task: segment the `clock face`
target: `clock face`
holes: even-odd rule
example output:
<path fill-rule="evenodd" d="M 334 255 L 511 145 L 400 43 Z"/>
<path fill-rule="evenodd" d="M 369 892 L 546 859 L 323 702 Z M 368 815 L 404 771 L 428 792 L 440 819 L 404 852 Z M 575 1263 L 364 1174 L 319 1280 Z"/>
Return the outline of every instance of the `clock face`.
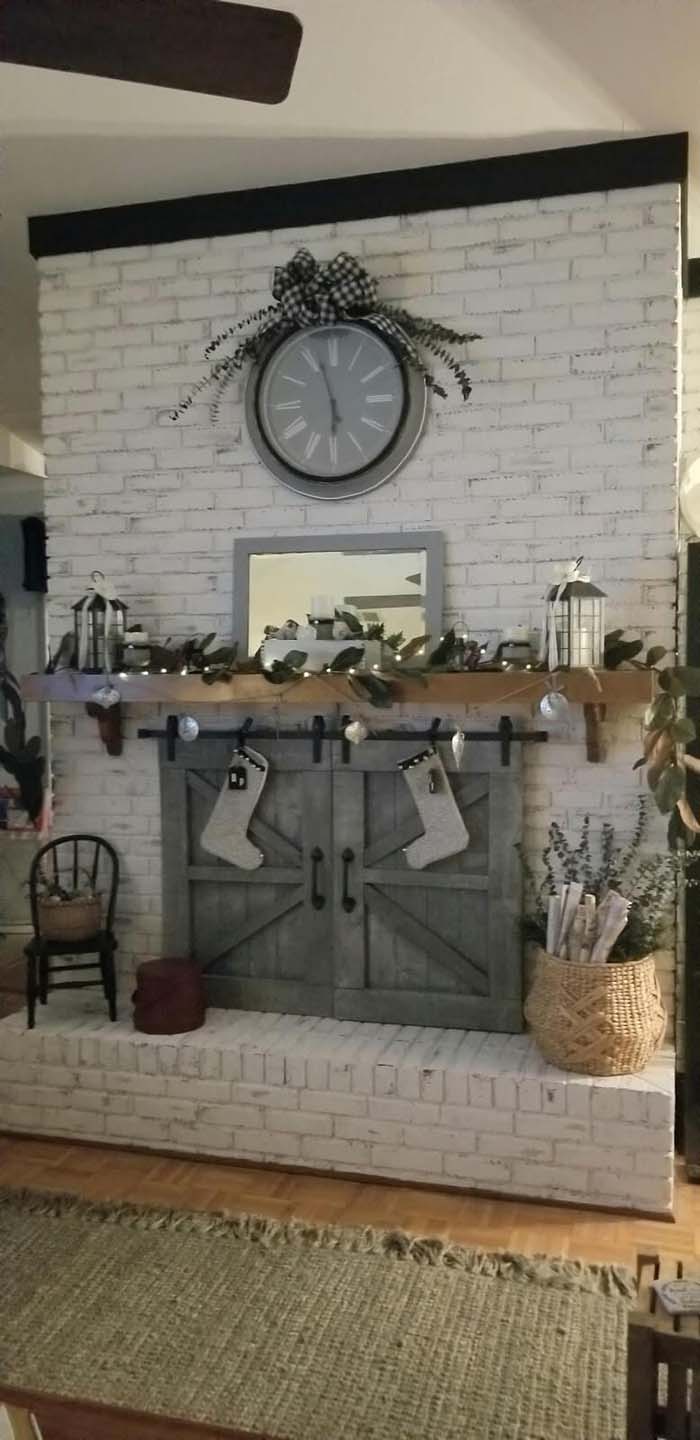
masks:
<path fill-rule="evenodd" d="M 253 401 L 248 397 L 248 417 L 253 439 L 269 467 L 286 483 L 308 494 L 323 493 L 339 498 L 373 488 L 397 469 L 418 439 L 425 409 L 423 380 L 408 376 L 392 347 L 370 326 L 349 322 L 300 330 L 281 342 L 263 364 L 254 381 Z"/>

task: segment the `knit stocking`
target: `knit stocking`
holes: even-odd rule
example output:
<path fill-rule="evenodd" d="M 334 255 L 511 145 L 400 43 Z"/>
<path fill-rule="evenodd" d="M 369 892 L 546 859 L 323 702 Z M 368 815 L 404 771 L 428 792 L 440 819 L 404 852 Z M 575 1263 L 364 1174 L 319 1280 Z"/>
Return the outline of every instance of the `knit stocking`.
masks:
<path fill-rule="evenodd" d="M 269 766 L 265 757 L 247 747 L 234 751 L 225 782 L 220 792 L 211 815 L 200 837 L 203 848 L 241 869 L 254 870 L 263 865 L 264 855 L 247 838 L 247 830 L 266 781 Z"/>
<path fill-rule="evenodd" d="M 428 749 L 400 763 L 399 767 L 403 772 L 424 826 L 425 833 L 405 847 L 404 851 L 408 865 L 414 869 L 421 869 L 435 862 L 466 850 L 469 843 L 469 835 L 454 797 L 440 755 Z"/>

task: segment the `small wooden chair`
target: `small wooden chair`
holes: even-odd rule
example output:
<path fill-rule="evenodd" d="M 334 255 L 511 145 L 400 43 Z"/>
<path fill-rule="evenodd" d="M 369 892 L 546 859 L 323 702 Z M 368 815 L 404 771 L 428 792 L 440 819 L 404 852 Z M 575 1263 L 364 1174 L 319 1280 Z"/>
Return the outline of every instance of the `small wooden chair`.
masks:
<path fill-rule="evenodd" d="M 110 1020 L 116 1020 L 116 979 L 114 959 L 117 941 L 112 930 L 119 877 L 119 860 L 113 847 L 102 838 L 87 834 L 74 834 L 49 842 L 36 853 L 30 869 L 29 891 L 33 936 L 25 948 L 27 960 L 26 992 L 28 1028 L 34 1028 L 36 1000 L 46 1005 L 50 990 L 75 989 L 101 984 L 107 1001 Z M 46 938 L 41 931 L 39 896 L 41 880 L 62 884 L 69 889 L 77 889 L 81 874 L 88 874 L 93 890 L 102 892 L 106 899 L 101 928 L 85 940 L 60 940 Z M 100 974 L 93 979 L 54 979 L 55 975 L 96 969 Z M 61 960 L 69 956 L 68 962 L 51 967 L 53 957 Z M 75 956 L 96 955 L 97 959 L 77 961 Z"/>
<path fill-rule="evenodd" d="M 637 1255 L 637 1277 L 639 1288 L 640 1309 L 630 1317 L 628 1337 L 628 1371 L 627 1440 L 700 1440 L 700 1323 L 697 1316 L 673 1317 L 666 1313 L 649 1287 L 649 1280 L 683 1278 L 683 1262 L 679 1261 L 674 1265 L 665 1265 L 658 1253 Z"/>

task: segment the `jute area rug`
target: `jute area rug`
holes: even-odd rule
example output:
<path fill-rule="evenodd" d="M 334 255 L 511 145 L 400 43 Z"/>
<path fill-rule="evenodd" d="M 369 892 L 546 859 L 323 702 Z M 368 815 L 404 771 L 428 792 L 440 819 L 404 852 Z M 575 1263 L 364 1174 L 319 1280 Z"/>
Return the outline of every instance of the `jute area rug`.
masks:
<path fill-rule="evenodd" d="M 0 1189 L 0 1385 L 250 1430 L 285 1440 L 623 1440 L 627 1311 L 634 1287 L 626 1270 L 471 1250 L 403 1235 L 279 1223 L 263 1219 L 160 1211 Z"/>

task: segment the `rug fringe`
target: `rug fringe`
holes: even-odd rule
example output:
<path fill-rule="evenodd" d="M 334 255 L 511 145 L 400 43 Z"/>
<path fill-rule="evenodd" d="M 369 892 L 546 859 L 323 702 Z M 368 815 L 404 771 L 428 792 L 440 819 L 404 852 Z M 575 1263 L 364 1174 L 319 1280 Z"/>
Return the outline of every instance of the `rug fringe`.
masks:
<path fill-rule="evenodd" d="M 130 1202 L 92 1201 L 72 1194 L 0 1187 L 0 1210 L 22 1211 L 52 1218 L 76 1217 L 80 1220 L 131 1227 L 137 1229 L 200 1235 L 210 1238 L 231 1238 L 260 1244 L 266 1247 L 293 1245 L 380 1256 L 397 1261 L 409 1260 L 422 1265 L 442 1265 L 482 1277 L 534 1282 L 541 1285 L 629 1299 L 636 1298 L 636 1283 L 630 1271 L 623 1265 L 585 1263 L 567 1258 L 474 1249 L 433 1236 L 417 1237 L 398 1229 L 381 1231 L 368 1227 L 316 1225 L 300 1220 L 279 1221 L 265 1216 L 162 1208 L 134 1204 Z"/>

